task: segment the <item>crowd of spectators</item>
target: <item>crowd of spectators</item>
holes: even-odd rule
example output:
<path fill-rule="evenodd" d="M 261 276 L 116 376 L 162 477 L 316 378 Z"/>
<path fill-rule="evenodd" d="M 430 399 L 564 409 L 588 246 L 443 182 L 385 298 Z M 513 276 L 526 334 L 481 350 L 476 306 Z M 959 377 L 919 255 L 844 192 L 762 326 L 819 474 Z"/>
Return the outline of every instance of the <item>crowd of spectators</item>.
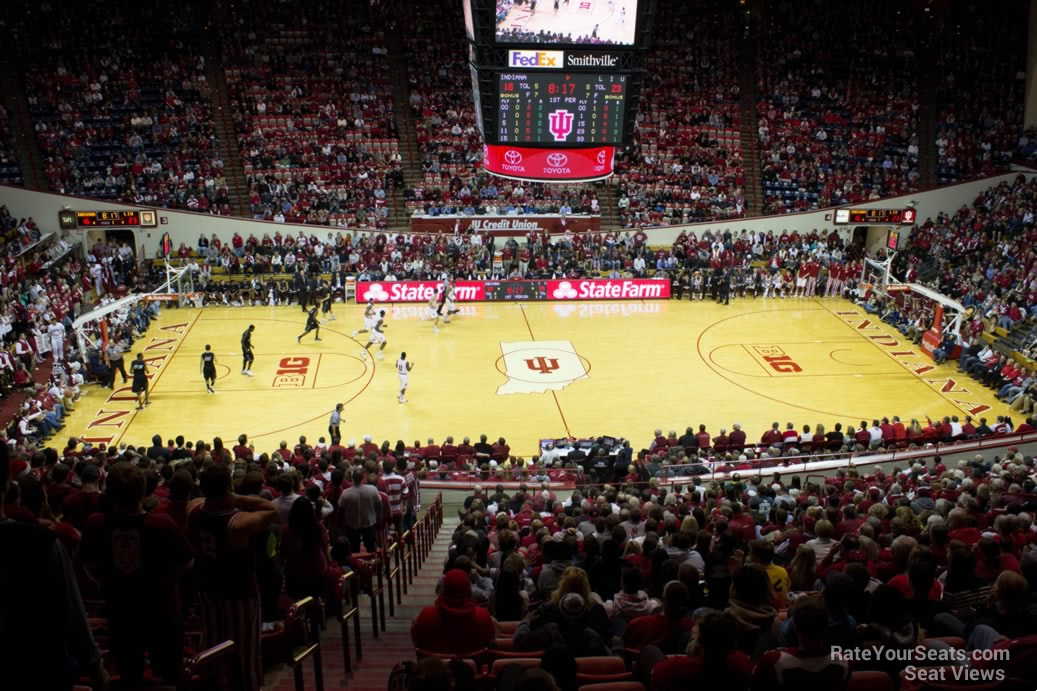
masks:
<path fill-rule="evenodd" d="M 406 56 L 420 56 L 407 62 L 410 93 L 409 107 L 415 124 L 421 172 L 420 183 L 404 191 L 407 214 L 458 214 L 503 215 L 524 213 L 600 213 L 598 188 L 592 185 L 568 184 L 519 183 L 491 176 L 482 170 L 483 140 L 477 128 L 461 6 L 447 0 L 431 0 L 402 7 L 396 20 L 405 29 L 401 37 Z"/>
<path fill-rule="evenodd" d="M 104 617 L 108 643 L 107 664 L 118 670 L 124 684 L 138 684 L 146 667 L 152 676 L 175 681 L 184 657 L 184 619 L 199 616 L 203 647 L 233 639 L 238 644 L 242 689 L 259 690 L 263 678 L 259 639 L 284 617 L 282 593 L 297 599 L 312 595 L 329 601 L 339 576 L 346 570 L 366 568 L 357 559 L 385 544 L 385 532 L 409 527 L 420 508 L 420 486 L 406 459 L 363 446 L 364 451 L 307 444 L 304 437 L 293 450 L 283 443 L 273 454 L 257 454 L 244 434 L 232 448 L 217 438 L 210 443 L 185 441 L 182 435 L 167 443 L 157 434 L 151 446 L 107 448 L 71 438 L 64 448 L 35 446 L 30 438 L 0 445 L 0 473 L 3 504 L 0 517 L 48 529 L 76 568 L 69 586 L 105 604 L 93 615 Z M 145 592 L 161 592 L 161 604 L 153 609 L 138 606 Z M 130 543 L 110 538 L 111 532 L 139 537 Z M 48 566 L 45 559 L 33 565 L 42 572 Z M 240 617 L 222 616 L 235 607 Z"/>
<path fill-rule="evenodd" d="M 672 224 L 741 217 L 745 214 L 745 178 L 740 139 L 740 102 L 738 72 L 738 16 L 736 7 L 722 9 L 709 2 L 670 2 L 661 2 L 656 19 L 654 45 L 646 57 L 646 70 L 632 144 L 617 157 L 618 209 L 623 227 Z"/>
<path fill-rule="evenodd" d="M 1033 209 L 1037 201 L 1037 182 L 1019 175 L 1013 183 L 1003 182 L 984 191 L 968 206 L 964 206 L 952 214 L 942 213 L 934 219 L 928 218 L 911 231 L 903 255 L 906 259 L 900 265 L 900 276 L 906 279 L 925 271 L 919 280 L 976 312 L 979 317 L 965 325 L 969 332 L 960 334 L 963 339 L 978 340 L 985 324 L 1009 329 L 1037 313 L 1037 253 L 1034 249 L 1037 233 Z"/>
<path fill-rule="evenodd" d="M 598 485 L 578 476 L 574 491 L 558 492 L 534 478 L 514 492 L 477 490 L 468 499 L 437 589 L 438 599 L 414 620 L 414 645 L 433 654 L 468 653 L 494 644 L 497 621 L 519 622 L 511 641 L 516 651 L 545 651 L 543 665 L 560 689 L 575 688 L 564 658 L 628 654 L 639 659 L 639 674 L 663 688 L 685 688 L 703 672 L 701 654 L 720 652 L 716 661 L 740 688 L 772 678 L 775 666 L 808 668 L 815 657 L 849 675 L 847 662 L 830 658 L 828 645 L 882 644 L 907 649 L 941 635 L 967 637 L 970 649 L 989 647 L 1034 631 L 1034 460 L 1010 448 L 1002 458 L 976 457 L 945 463 L 939 456 L 890 470 L 846 468 L 822 483 L 774 475 L 714 482 L 691 476 L 685 486 L 659 486 L 663 470 L 644 467 Z M 71 438 L 63 448 L 39 447 L 24 438 L 0 449 L 4 528 L 34 526 L 60 549 L 70 577 L 63 585 L 103 602 L 108 631 L 107 664 L 115 663 L 124 681 L 143 674 L 147 649 L 151 675 L 169 678 L 182 660 L 183 614 L 200 614 L 204 646 L 230 637 L 250 653 L 240 657 L 246 688 L 259 688 L 262 670 L 258 639 L 284 613 L 279 595 L 331 597 L 334 582 L 347 569 L 363 570 L 365 553 L 378 547 L 386 532 L 407 527 L 421 508 L 421 483 L 439 464 L 511 462 L 505 439 L 404 445 L 300 440 L 261 454 L 244 434 L 231 444 L 155 436 L 150 446 L 97 447 Z M 640 459 L 666 448 L 716 449 L 756 443 L 731 435 L 722 441 L 703 429 L 680 438 L 659 431 Z M 88 635 L 77 650 L 84 674 L 101 660 Z M 160 587 L 165 607 L 140 610 L 133 597 Z M 132 532 L 142 539 L 112 541 L 110 531 Z M 241 618 L 218 617 L 229 605 L 238 608 Z M 29 560 L 38 573 L 54 566 L 45 560 Z M 145 549 L 143 558 L 129 559 L 125 549 Z M 904 664 L 878 668 L 896 675 Z"/>
<path fill-rule="evenodd" d="M 1023 122 L 1027 33 L 1027 10 L 1025 4 L 1013 3 L 1000 7 L 981 4 L 948 5 L 948 14 L 936 35 L 937 111 L 937 181 L 943 185 L 1005 170 L 1016 148 L 1026 148 L 1019 141 Z"/>
<path fill-rule="evenodd" d="M 735 689 L 845 688 L 852 672 L 869 670 L 890 675 L 890 684 L 925 651 L 944 650 L 951 644 L 936 637 L 962 637 L 967 651 L 1009 650 L 1008 660 L 993 664 L 977 655 L 950 664 L 1002 670 L 1007 678 L 1026 679 L 1037 625 L 1037 534 L 1033 524 L 1035 473 L 1033 458 L 1011 450 L 1002 458 L 977 456 L 945 465 L 939 457 L 885 473 L 881 468 L 853 469 L 815 483 L 776 474 L 665 489 L 634 480 L 567 491 L 477 491 L 465 501 L 437 589 L 437 598 L 412 621 L 414 647 L 426 654 L 461 655 L 499 647 L 498 622 L 510 622 L 510 649 L 540 657 L 537 671 L 495 669 L 498 682 L 517 673 L 517 688 L 577 689 L 578 657 L 623 657 L 646 687 L 669 691 L 709 683 Z M 834 654 L 836 649 L 893 649 L 899 654 L 849 658 Z M 471 688 L 459 676 L 456 688 Z"/>
<path fill-rule="evenodd" d="M 45 2 L 32 6 L 12 29 L 21 48 L 17 56 L 23 69 L 29 110 L 44 159 L 44 171 L 54 192 L 229 215 L 230 209 L 222 156 L 212 116 L 212 106 L 193 15 L 143 4 L 96 2 L 79 3 L 71 9 Z"/>
<path fill-rule="evenodd" d="M 914 50 L 919 22 L 911 9 L 890 1 L 864 8 L 858 5 L 820 2 L 797 3 L 768 3 L 757 42 L 758 135 L 766 213 L 783 213 L 872 200 L 918 189 L 919 115 L 918 63 Z M 839 41 L 824 40 L 838 26 Z"/>
<path fill-rule="evenodd" d="M 0 184 L 19 185 L 23 183 L 23 176 L 15 151 L 13 134 L 11 130 L 11 123 L 5 108 L 0 104 Z"/>
<path fill-rule="evenodd" d="M 280 221 L 317 223 L 367 228 L 387 227 L 392 188 L 403 181 L 385 42 L 386 20 L 376 5 L 351 6 L 330 0 L 310 2 L 298 7 L 262 0 L 232 7 L 232 21 L 223 31 L 224 66 L 235 128 L 248 185 L 250 211 L 255 218 Z"/>

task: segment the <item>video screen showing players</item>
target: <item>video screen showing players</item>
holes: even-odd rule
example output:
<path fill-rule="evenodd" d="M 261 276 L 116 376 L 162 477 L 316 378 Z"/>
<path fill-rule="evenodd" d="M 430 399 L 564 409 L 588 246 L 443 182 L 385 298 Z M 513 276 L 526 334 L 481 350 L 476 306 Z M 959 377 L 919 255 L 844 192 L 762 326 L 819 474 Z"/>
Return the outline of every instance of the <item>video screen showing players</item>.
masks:
<path fill-rule="evenodd" d="M 638 0 L 497 0 L 496 19 L 496 40 L 500 43 L 617 45 L 629 46 L 635 44 L 635 35 Z"/>

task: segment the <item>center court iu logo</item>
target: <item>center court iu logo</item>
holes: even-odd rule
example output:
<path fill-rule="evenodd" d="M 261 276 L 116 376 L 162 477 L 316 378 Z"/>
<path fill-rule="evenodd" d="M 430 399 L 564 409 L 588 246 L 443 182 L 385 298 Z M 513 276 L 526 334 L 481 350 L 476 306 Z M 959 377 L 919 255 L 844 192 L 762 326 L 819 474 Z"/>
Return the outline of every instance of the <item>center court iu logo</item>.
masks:
<path fill-rule="evenodd" d="M 501 343 L 502 357 L 498 362 L 497 369 L 508 377 L 508 381 L 497 389 L 498 395 L 506 395 L 518 393 L 540 393 L 562 390 L 574 381 L 588 377 L 588 363 L 578 355 L 570 341 L 529 341 L 521 342 Z"/>
<path fill-rule="evenodd" d="M 514 150 L 508 150 L 504 155 L 504 159 L 508 164 L 515 165 L 521 163 L 523 157 L 518 151 Z"/>
<path fill-rule="evenodd" d="M 569 110 L 559 109 L 549 114 L 549 130 L 556 141 L 565 141 L 572 130 L 574 116 Z"/>
<path fill-rule="evenodd" d="M 552 153 L 547 156 L 547 161 L 550 166 L 555 167 L 560 167 L 564 166 L 567 162 L 567 157 L 565 154 L 557 153 Z"/>
<path fill-rule="evenodd" d="M 548 374 L 560 368 L 560 366 L 557 358 L 548 358 L 541 356 L 534 359 L 526 359 L 525 362 L 528 369 L 543 374 Z"/>

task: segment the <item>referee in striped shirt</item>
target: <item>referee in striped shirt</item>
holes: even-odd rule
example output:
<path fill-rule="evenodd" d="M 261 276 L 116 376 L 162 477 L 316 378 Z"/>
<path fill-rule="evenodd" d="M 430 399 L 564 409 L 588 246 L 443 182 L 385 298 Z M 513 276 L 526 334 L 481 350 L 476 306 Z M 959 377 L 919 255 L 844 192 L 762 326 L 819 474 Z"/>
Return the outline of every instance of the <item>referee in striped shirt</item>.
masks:
<path fill-rule="evenodd" d="M 340 427 L 342 416 L 341 414 L 345 404 L 338 403 L 330 416 L 328 430 L 332 446 L 337 445 L 341 439 Z"/>

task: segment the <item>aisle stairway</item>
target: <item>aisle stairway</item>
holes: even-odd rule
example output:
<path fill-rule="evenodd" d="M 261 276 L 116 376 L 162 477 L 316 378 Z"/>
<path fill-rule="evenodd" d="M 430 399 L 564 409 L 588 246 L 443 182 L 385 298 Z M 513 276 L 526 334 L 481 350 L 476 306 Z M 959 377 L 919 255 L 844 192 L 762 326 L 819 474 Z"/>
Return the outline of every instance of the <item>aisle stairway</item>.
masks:
<path fill-rule="evenodd" d="M 740 62 L 739 83 L 741 104 L 740 139 L 743 166 L 745 170 L 745 184 L 746 216 L 751 217 L 763 215 L 764 199 L 761 174 L 761 164 L 758 137 L 758 115 L 756 107 L 756 50 L 750 21 L 747 17 L 746 25 L 740 43 Z"/>
<path fill-rule="evenodd" d="M 17 66 L 12 52 L 7 51 L 6 57 L 0 58 L 0 102 L 7 112 L 15 151 L 21 171 L 23 184 L 27 189 L 45 191 L 49 188 L 44 170 L 43 156 L 31 119 L 25 94 L 23 74 Z"/>
<path fill-rule="evenodd" d="M 347 688 L 353 691 L 386 691 L 390 674 L 397 662 L 416 659 L 410 636 L 410 623 L 423 607 L 434 602 L 436 585 L 446 558 L 451 536 L 459 521 L 455 511 L 448 507 L 444 513 L 444 522 L 436 534 L 430 551 L 417 570 L 417 575 L 407 587 L 407 594 L 403 596 L 403 603 L 395 606 L 395 616 L 390 616 L 388 600 L 386 604 L 385 632 L 380 632 L 377 641 L 371 637 L 370 598 L 366 595 L 361 596 L 360 608 L 363 656 L 359 661 L 354 657 L 352 675 L 346 675 L 342 653 L 342 640 L 340 628 L 336 620 L 329 618 L 326 629 L 321 635 L 324 687 L 328 691 Z M 283 665 L 266 673 L 264 687 L 265 691 L 293 691 L 295 686 L 291 670 Z M 308 662 L 304 666 L 304 688 L 308 691 L 316 688 L 312 664 Z"/>
<path fill-rule="evenodd" d="M 234 125 L 232 120 L 230 102 L 223 63 L 222 46 L 218 32 L 214 30 L 211 23 L 205 27 L 205 37 L 203 41 L 203 52 L 205 60 L 206 79 L 210 87 L 210 97 L 217 136 L 220 144 L 220 154 L 224 164 L 224 176 L 227 182 L 229 199 L 235 216 L 251 216 L 248 200 L 248 183 L 245 175 Z"/>
<path fill-rule="evenodd" d="M 936 171 L 938 156 L 935 142 L 937 134 L 937 117 L 938 105 L 936 91 L 937 77 L 934 50 L 923 42 L 918 49 L 919 63 L 918 81 L 920 104 L 918 138 L 919 142 L 919 155 L 918 170 L 920 175 L 919 187 L 924 189 L 936 186 L 938 180 Z"/>
<path fill-rule="evenodd" d="M 410 88 L 407 77 L 407 57 L 404 53 L 404 45 L 400 37 L 400 32 L 391 26 L 386 33 L 387 56 L 390 67 L 390 78 L 392 85 L 395 121 L 399 143 L 399 149 L 403 164 L 404 188 L 414 188 L 421 180 L 421 158 L 416 135 L 415 122 L 411 112 L 410 101 Z M 391 228 L 409 228 L 409 214 L 407 213 L 402 189 L 393 189 L 392 194 L 393 204 L 390 213 L 389 223 Z"/>

